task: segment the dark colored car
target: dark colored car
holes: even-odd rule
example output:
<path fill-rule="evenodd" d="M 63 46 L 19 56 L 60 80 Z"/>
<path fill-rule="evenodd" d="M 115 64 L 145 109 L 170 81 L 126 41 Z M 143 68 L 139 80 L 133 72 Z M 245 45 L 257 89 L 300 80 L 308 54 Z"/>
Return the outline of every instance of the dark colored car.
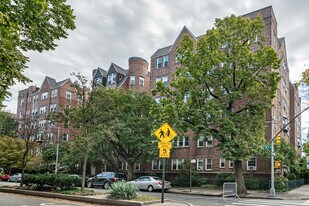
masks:
<path fill-rule="evenodd" d="M 9 174 L 4 174 L 0 176 L 0 179 L 3 181 L 8 181 L 8 180 L 11 175 Z"/>
<path fill-rule="evenodd" d="M 108 189 L 110 185 L 114 182 L 119 181 L 126 181 L 126 175 L 123 173 L 107 172 L 103 172 L 96 175 L 97 176 L 92 177 L 87 180 L 87 187 L 91 188 L 92 187 L 103 187 L 104 189 Z"/>

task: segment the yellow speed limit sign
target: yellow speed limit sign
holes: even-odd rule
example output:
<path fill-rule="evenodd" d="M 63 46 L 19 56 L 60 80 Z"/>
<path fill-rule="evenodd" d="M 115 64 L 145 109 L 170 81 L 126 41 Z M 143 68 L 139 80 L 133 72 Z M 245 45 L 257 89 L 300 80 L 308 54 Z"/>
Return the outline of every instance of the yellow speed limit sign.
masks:
<path fill-rule="evenodd" d="M 168 149 L 160 148 L 159 153 L 159 157 L 162 158 L 170 158 L 170 150 Z"/>

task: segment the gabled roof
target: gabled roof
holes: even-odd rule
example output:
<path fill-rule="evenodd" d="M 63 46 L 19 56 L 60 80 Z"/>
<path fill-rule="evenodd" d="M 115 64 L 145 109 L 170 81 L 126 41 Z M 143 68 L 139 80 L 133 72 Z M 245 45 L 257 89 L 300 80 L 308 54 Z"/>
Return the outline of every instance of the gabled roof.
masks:
<path fill-rule="evenodd" d="M 127 72 L 128 71 L 119 66 L 114 63 L 111 63 L 111 65 L 107 73 L 109 73 L 109 72 L 112 66 L 114 68 L 116 72 L 123 75 L 124 76 L 126 76 Z"/>
<path fill-rule="evenodd" d="M 98 73 L 102 74 L 100 75 L 105 77 L 107 73 L 107 71 L 99 67 L 97 69 L 93 69 L 92 73 L 93 79 Z"/>
<path fill-rule="evenodd" d="M 46 76 L 45 78 L 51 88 L 54 84 L 56 84 L 56 80 L 50 77 Z M 44 82 L 44 81 L 43 80 L 43 82 Z"/>
<path fill-rule="evenodd" d="M 58 82 L 53 85 L 52 89 L 55 89 L 60 87 L 68 81 L 70 81 L 70 78 L 63 80 Z"/>
<path fill-rule="evenodd" d="M 158 49 L 151 57 L 151 58 L 155 58 L 161 56 L 163 56 L 169 54 L 172 49 L 181 36 L 183 32 L 188 32 L 192 38 L 196 41 L 197 41 L 197 39 L 192 33 L 185 25 L 180 32 L 172 45 L 162 48 Z"/>

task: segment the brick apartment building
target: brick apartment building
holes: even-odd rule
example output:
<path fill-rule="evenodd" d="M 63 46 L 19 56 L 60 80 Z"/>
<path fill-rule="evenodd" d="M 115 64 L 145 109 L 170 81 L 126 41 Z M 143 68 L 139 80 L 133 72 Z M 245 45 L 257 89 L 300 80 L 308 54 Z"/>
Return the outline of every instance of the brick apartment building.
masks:
<path fill-rule="evenodd" d="M 266 119 L 265 139 L 268 141 L 284 127 L 300 110 L 300 99 L 298 95 L 298 87 L 289 82 L 289 69 L 287 61 L 286 47 L 284 38 L 278 38 L 277 23 L 272 7 L 271 6 L 243 15 L 246 17 L 252 19 L 256 18 L 259 13 L 262 16 L 265 26 L 263 33 L 266 38 L 266 45 L 273 47 L 277 52 L 282 63 L 279 69 L 281 80 L 279 87 L 276 93 L 276 98 L 272 100 L 273 107 L 272 111 L 267 112 Z M 214 178 L 216 174 L 233 172 L 233 162 L 224 159 L 220 157 L 220 153 L 216 148 L 216 141 L 210 137 L 205 141 L 201 139 L 193 140 L 194 135 L 188 137 L 183 137 L 173 140 L 173 153 L 167 161 L 167 172 L 169 175 L 176 174 L 181 163 L 187 158 L 196 160 L 196 168 L 200 174 L 203 174 L 210 178 Z M 159 49 L 151 56 L 150 71 L 150 90 L 155 88 L 156 82 L 161 81 L 166 85 L 170 85 L 178 63 L 176 57 L 176 51 L 184 35 L 188 35 L 196 42 L 199 37 L 194 35 L 187 27 L 183 27 L 173 44 Z M 268 179 L 270 172 L 270 161 L 265 161 L 253 157 L 252 159 L 243 163 L 244 174 L 252 174 L 262 176 Z M 300 117 L 298 117 L 287 127 L 280 133 L 281 137 L 295 146 L 296 151 L 300 152 L 301 136 L 301 132 Z M 157 159 L 146 165 L 146 167 L 142 167 L 141 172 L 152 173 L 160 172 L 162 169 L 162 161 Z M 154 99 L 160 103 L 160 97 L 155 95 Z M 271 125 L 273 129 L 271 133 Z"/>
<path fill-rule="evenodd" d="M 32 137 L 44 145 L 48 144 L 52 144 L 59 140 L 59 142 L 66 142 L 71 140 L 70 129 L 64 127 L 63 124 L 58 123 L 55 121 L 50 121 L 49 116 L 54 112 L 60 112 L 67 108 L 76 106 L 78 103 L 78 97 L 75 88 L 71 87 L 72 83 L 70 79 L 66 79 L 58 82 L 54 79 L 46 76 L 41 86 L 42 87 L 30 86 L 29 88 L 19 91 L 18 96 L 17 114 L 20 121 L 18 130 L 22 133 L 22 129 L 23 130 L 28 127 L 32 127 L 35 132 Z"/>

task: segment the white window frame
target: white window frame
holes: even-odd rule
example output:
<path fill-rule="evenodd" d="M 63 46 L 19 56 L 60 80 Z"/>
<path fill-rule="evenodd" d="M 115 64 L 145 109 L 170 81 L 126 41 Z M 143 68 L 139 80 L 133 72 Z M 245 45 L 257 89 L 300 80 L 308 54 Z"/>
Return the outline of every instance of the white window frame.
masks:
<path fill-rule="evenodd" d="M 220 158 L 219 165 L 220 168 L 225 168 L 226 166 L 226 159 L 224 158 Z"/>
<path fill-rule="evenodd" d="M 163 57 L 163 67 L 168 67 L 169 57 L 168 55 L 167 55 Z"/>
<path fill-rule="evenodd" d="M 111 85 L 116 83 L 116 73 L 112 73 L 108 75 L 108 84 Z"/>
<path fill-rule="evenodd" d="M 206 158 L 205 161 L 205 170 L 212 170 L 212 162 L 213 164 L 212 158 Z"/>
<path fill-rule="evenodd" d="M 47 106 L 41 106 L 40 109 L 40 114 L 45 114 L 47 111 Z"/>
<path fill-rule="evenodd" d="M 52 91 L 51 89 L 51 98 L 56 97 L 57 97 L 57 89 L 53 89 Z"/>
<path fill-rule="evenodd" d="M 213 147 L 213 137 L 211 136 L 209 137 L 207 137 L 206 140 L 206 147 L 209 147 L 207 148 L 212 147 Z"/>
<path fill-rule="evenodd" d="M 143 87 L 144 87 L 145 79 L 144 77 L 140 76 L 139 79 L 139 85 Z"/>
<path fill-rule="evenodd" d="M 187 137 L 176 137 L 178 138 L 174 138 L 172 141 L 173 146 L 176 147 L 189 147 L 189 138 Z M 186 143 L 187 141 L 187 145 Z"/>
<path fill-rule="evenodd" d="M 64 133 L 62 137 L 63 142 L 68 142 L 69 140 L 69 134 L 68 133 Z"/>
<path fill-rule="evenodd" d="M 196 167 L 197 171 L 201 171 L 204 170 L 204 160 L 202 159 L 197 159 L 197 162 Z"/>
<path fill-rule="evenodd" d="M 56 112 L 57 105 L 55 104 L 51 104 L 50 107 L 50 112 Z"/>
<path fill-rule="evenodd" d="M 46 100 L 48 97 L 48 92 L 45 92 L 41 93 L 41 100 Z"/>
<path fill-rule="evenodd" d="M 71 99 L 72 97 L 72 92 L 68 90 L 66 90 L 66 99 Z"/>
<path fill-rule="evenodd" d="M 247 164 L 247 171 L 251 171 L 251 167 L 252 167 L 252 170 L 255 171 L 256 171 L 257 167 L 257 158 L 256 157 L 252 157 L 249 161 L 248 159 L 246 166 Z M 253 163 L 255 164 L 252 164 Z"/>
<path fill-rule="evenodd" d="M 98 84 L 102 84 L 102 77 L 98 77 L 95 79 L 95 83 Z"/>
<path fill-rule="evenodd" d="M 172 159 L 171 164 L 171 170 L 179 170 L 180 169 L 180 165 L 184 162 L 184 159 Z"/>
<path fill-rule="evenodd" d="M 140 171 L 140 167 L 141 167 L 140 163 L 135 163 L 134 166 L 134 171 Z"/>
<path fill-rule="evenodd" d="M 169 85 L 168 84 L 168 77 L 169 76 L 166 75 L 162 76 L 162 81 L 165 86 Z"/>
<path fill-rule="evenodd" d="M 134 85 L 135 83 L 135 77 L 136 76 L 132 75 L 130 77 L 130 85 Z"/>
<path fill-rule="evenodd" d="M 204 136 L 200 136 L 198 140 L 197 141 L 197 147 L 200 148 L 204 147 L 205 143 L 205 137 Z"/>
<path fill-rule="evenodd" d="M 162 57 L 158 57 L 157 60 L 157 69 L 161 69 L 163 66 L 163 58 Z"/>
<path fill-rule="evenodd" d="M 234 161 L 229 160 L 229 168 L 234 168 Z"/>

